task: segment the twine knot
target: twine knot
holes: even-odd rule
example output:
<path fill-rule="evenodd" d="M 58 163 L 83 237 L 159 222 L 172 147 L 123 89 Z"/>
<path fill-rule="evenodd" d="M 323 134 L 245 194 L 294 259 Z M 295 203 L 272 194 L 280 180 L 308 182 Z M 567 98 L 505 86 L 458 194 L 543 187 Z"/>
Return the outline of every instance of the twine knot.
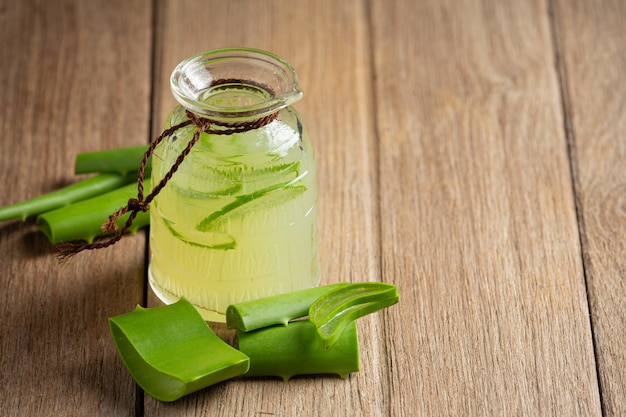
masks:
<path fill-rule="evenodd" d="M 216 123 L 206 118 L 201 117 L 194 113 L 186 109 L 186 115 L 189 120 L 197 127 L 200 132 L 205 132 L 210 130 L 211 124 Z"/>
<path fill-rule="evenodd" d="M 149 204 L 136 198 L 130 198 L 128 201 L 127 206 L 130 211 L 140 212 L 147 212 L 149 209 Z"/>

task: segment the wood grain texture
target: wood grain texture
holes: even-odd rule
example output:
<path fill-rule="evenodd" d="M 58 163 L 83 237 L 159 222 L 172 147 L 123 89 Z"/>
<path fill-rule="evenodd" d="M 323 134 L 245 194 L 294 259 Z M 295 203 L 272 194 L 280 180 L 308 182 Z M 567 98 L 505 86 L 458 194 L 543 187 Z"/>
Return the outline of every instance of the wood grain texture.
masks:
<path fill-rule="evenodd" d="M 626 416 L 626 358 L 623 339 L 626 327 L 626 238 L 626 80 L 626 4 L 621 1 L 557 1 L 554 9 L 556 25 L 556 38 L 560 47 L 561 71 L 564 82 L 564 95 L 573 159 L 590 305 L 596 348 L 604 416 Z"/>
<path fill-rule="evenodd" d="M 1 205 L 12 203 L 58 188 L 75 180 L 73 171 L 76 152 L 147 142 L 149 119 L 151 16 L 150 1 L 111 1 L 103 2 L 25 0 L 17 2 L 2 2 L 0 9 L 0 43 L 4 57 L 0 61 L 0 150 Z M 106 251 L 78 255 L 68 266 L 61 267 L 50 253 L 51 246 L 31 222 L 11 221 L 0 224 L 0 292 L 3 300 L 0 307 L 0 416 L 135 415 L 135 385 L 120 362 L 108 330 L 107 317 L 131 310 L 143 297 L 144 235 L 135 236 Z"/>
<path fill-rule="evenodd" d="M 324 282 L 379 280 L 399 285 L 400 304 L 358 321 L 362 370 L 344 379 L 320 376 L 291 379 L 238 379 L 219 384 L 167 405 L 139 392 L 116 352 L 107 327 L 107 317 L 131 311 L 137 303 L 160 304 L 152 293 L 144 294 L 145 235 L 128 236 L 111 249 L 80 255 L 63 268 L 49 254 L 51 246 L 31 221 L 0 222 L 0 416 L 100 415 L 105 416 L 286 416 L 620 416 L 625 414 L 626 236 L 626 4 L 618 0 L 533 0 L 521 2 L 492 0 L 333 0 L 133 1 L 26 0 L 0 3 L 0 179 L 0 206 L 22 200 L 73 182 L 73 161 L 77 152 L 145 143 L 160 132 L 165 116 L 175 104 L 168 86 L 170 71 L 183 59 L 202 51 L 228 46 L 249 46 L 271 51 L 293 63 L 306 96 L 295 105 L 307 125 L 318 156 L 320 254 Z M 211 326 L 232 345 L 236 337 L 222 325 Z"/>
<path fill-rule="evenodd" d="M 371 95 L 371 72 L 367 10 L 363 1 L 266 1 L 202 2 L 188 0 L 163 2 L 158 14 L 158 44 L 160 52 L 157 81 L 156 130 L 160 130 L 166 115 L 175 103 L 171 97 L 168 81 L 171 70 L 183 59 L 206 50 L 231 46 L 254 47 L 270 51 L 289 61 L 297 70 L 305 96 L 294 107 L 301 113 L 317 153 L 319 172 L 319 209 L 320 253 L 323 282 L 379 280 L 378 232 L 377 225 L 375 132 L 373 127 Z M 311 416 L 329 415 L 329 410 L 338 415 L 386 416 L 388 406 L 384 390 L 384 355 L 379 316 L 360 321 L 362 371 L 343 380 L 335 377 L 295 378 L 287 383 L 274 379 L 232 381 L 210 388 L 174 404 L 161 404 L 147 397 L 146 416 L 159 414 L 230 416 L 235 409 L 239 415 Z M 218 334 L 233 339 L 216 326 Z M 151 294 L 153 304 L 158 303 Z"/>
<path fill-rule="evenodd" d="M 398 284 L 403 298 L 398 309 L 389 311 L 387 342 L 392 373 L 388 388 L 391 399 L 391 415 L 455 416 L 478 415 L 601 415 L 573 195 L 548 13 L 545 2 L 439 1 L 427 2 L 373 2 L 373 17 L 380 160 L 383 279 Z"/>

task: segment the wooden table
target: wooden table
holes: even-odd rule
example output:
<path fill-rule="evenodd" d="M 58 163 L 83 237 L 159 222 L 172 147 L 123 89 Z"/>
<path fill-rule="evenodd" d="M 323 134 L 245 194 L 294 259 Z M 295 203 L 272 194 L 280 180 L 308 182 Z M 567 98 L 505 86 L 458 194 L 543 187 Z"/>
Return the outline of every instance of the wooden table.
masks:
<path fill-rule="evenodd" d="M 228 381 L 166 405 L 139 391 L 116 352 L 106 318 L 133 310 L 136 304 L 158 305 L 146 285 L 146 233 L 129 236 L 110 249 L 81 254 L 62 267 L 50 253 L 51 246 L 31 220 L 0 223 L 0 416 L 436 416 L 625 416 L 626 407 L 626 2 L 619 0 L 465 0 L 156 1 L 144 0 L 26 0 L 0 3 L 0 205 L 16 202 L 76 181 L 72 166 L 76 153 L 146 143 L 158 134 L 173 102 L 168 84 L 169 73 L 179 61 L 196 53 L 225 46 L 248 46 L 269 50 L 290 61 L 298 71 L 305 98 L 296 105 L 310 129 L 319 162 L 321 258 L 324 284 L 340 281 L 383 281 L 397 284 L 402 297 L 400 304 L 358 321 L 362 370 L 346 378 L 320 377 Z"/>

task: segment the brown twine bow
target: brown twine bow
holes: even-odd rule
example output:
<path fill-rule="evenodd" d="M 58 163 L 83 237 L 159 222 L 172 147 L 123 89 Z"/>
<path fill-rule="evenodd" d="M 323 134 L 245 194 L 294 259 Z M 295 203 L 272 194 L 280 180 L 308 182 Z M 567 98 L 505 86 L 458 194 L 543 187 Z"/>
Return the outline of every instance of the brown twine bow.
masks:
<path fill-rule="evenodd" d="M 81 242 L 64 242 L 56 244 L 54 251 L 59 261 L 65 261 L 81 251 L 105 248 L 118 242 L 129 229 L 139 212 L 147 212 L 152 201 L 165 186 L 172 177 L 203 133 L 219 135 L 226 135 L 243 132 L 259 128 L 268 124 L 277 117 L 278 111 L 262 118 L 247 122 L 229 123 L 221 122 L 200 117 L 187 110 L 186 114 L 188 119 L 165 130 L 152 142 L 144 155 L 138 170 L 137 190 L 137 198 L 130 198 L 125 206 L 121 208 L 111 215 L 101 228 L 104 233 L 115 233 L 91 243 Z M 164 139 L 178 130 L 191 124 L 195 125 L 197 129 L 189 143 L 177 158 L 171 168 L 161 180 L 151 191 L 148 195 L 144 197 L 144 179 L 145 167 L 149 158 L 158 144 Z M 121 228 L 115 223 L 119 218 L 130 211 L 129 217 Z M 212 125 L 220 126 L 225 129 L 211 129 Z"/>

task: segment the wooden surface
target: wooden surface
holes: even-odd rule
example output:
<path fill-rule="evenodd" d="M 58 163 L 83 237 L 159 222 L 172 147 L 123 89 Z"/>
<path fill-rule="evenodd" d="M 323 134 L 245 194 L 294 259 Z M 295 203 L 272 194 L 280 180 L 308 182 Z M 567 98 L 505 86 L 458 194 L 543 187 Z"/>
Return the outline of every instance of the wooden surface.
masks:
<path fill-rule="evenodd" d="M 255 46 L 281 55 L 296 67 L 306 97 L 296 104 L 312 136 L 319 164 L 321 258 L 324 283 L 369 280 L 396 283 L 402 296 L 400 304 L 358 321 L 362 370 L 346 378 L 320 377 L 228 381 L 166 405 L 139 391 L 118 357 L 107 327 L 107 317 L 131 311 L 136 304 L 158 305 L 145 284 L 146 233 L 129 236 L 110 249 L 78 255 L 68 266 L 59 266 L 49 252 L 50 245 L 31 220 L 0 223 L 0 416 L 197 416 L 437 416 L 624 416 L 626 410 L 626 4 L 622 0 L 468 1 L 441 0 L 181 1 L 134 1 L 26 0 L 0 3 L 0 177 L 0 205 L 17 202 L 72 182 L 75 153 L 147 142 L 159 132 L 165 116 L 174 103 L 167 84 L 170 71 L 179 61 L 198 52 L 225 46 Z M 227 339 L 233 336 L 218 325 L 213 327 Z"/>

